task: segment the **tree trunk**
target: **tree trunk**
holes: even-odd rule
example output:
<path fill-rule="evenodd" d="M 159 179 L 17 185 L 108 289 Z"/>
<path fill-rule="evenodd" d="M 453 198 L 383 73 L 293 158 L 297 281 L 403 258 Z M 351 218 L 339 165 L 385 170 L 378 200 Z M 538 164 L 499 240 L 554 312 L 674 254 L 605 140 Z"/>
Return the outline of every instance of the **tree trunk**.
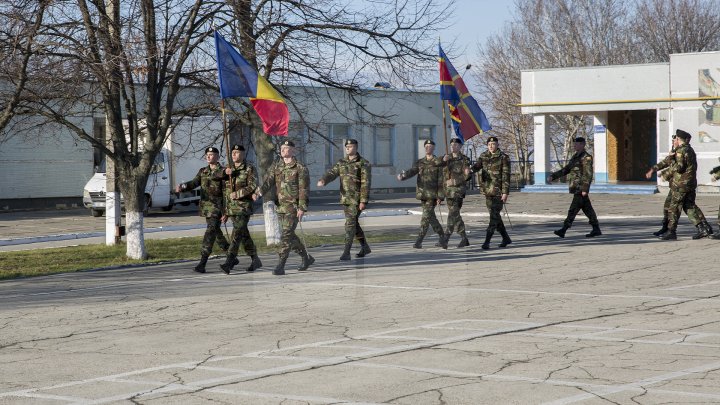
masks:
<path fill-rule="evenodd" d="M 275 148 L 271 138 L 265 134 L 255 125 L 251 130 L 259 170 L 262 180 L 267 174 L 268 170 L 273 163 L 276 157 Z M 263 195 L 263 210 L 267 245 L 280 244 L 280 226 L 274 201 L 275 192 L 272 188 L 269 192 Z"/>
<path fill-rule="evenodd" d="M 126 210 L 126 256 L 131 259 L 142 260 L 147 259 L 147 252 L 145 247 L 144 234 L 144 218 L 142 212 Z"/>

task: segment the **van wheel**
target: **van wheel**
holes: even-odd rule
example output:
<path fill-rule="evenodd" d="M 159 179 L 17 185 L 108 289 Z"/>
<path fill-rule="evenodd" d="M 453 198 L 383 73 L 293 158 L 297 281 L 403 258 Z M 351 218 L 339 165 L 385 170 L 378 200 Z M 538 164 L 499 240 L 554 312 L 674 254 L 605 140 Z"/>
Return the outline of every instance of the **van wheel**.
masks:
<path fill-rule="evenodd" d="M 172 204 L 169 205 L 161 208 L 162 210 L 163 211 L 167 212 L 172 210 L 173 206 Z"/>
<path fill-rule="evenodd" d="M 91 209 L 91 215 L 94 217 L 102 217 L 104 212 L 103 210 Z"/>

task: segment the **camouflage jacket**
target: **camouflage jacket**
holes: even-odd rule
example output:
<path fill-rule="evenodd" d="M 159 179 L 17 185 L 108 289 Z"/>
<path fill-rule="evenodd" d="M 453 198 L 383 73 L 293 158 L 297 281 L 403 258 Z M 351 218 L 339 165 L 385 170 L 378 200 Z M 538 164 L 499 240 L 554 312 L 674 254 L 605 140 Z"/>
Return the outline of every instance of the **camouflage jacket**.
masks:
<path fill-rule="evenodd" d="M 659 173 L 660 177 L 664 180 L 672 184 L 672 179 L 674 171 L 675 155 L 674 154 L 674 150 L 669 154 L 662 160 L 653 166 L 652 169 Z"/>
<path fill-rule="evenodd" d="M 416 198 L 419 200 L 427 200 L 444 199 L 443 175 L 442 162 L 440 158 L 434 156 L 429 160 L 424 157 L 415 162 L 411 168 L 401 173 L 401 179 L 403 180 L 417 175 Z"/>
<path fill-rule="evenodd" d="M 309 202 L 309 186 L 310 182 L 308 169 L 305 165 L 293 158 L 291 162 L 286 164 L 282 159 L 276 160 L 269 169 L 259 190 L 261 194 L 265 194 L 271 187 L 275 187 L 276 192 L 275 197 L 275 201 L 278 213 L 291 213 L 297 210 L 307 211 Z"/>
<path fill-rule="evenodd" d="M 683 192 L 694 191 L 697 187 L 697 159 L 693 148 L 690 145 L 684 144 L 676 149 L 674 162 L 674 171 L 672 175 L 672 179 L 671 186 L 673 190 Z"/>
<path fill-rule="evenodd" d="M 218 217 L 222 215 L 223 209 L 223 185 L 220 177 L 224 169 L 222 165 L 218 164 L 216 169 L 213 170 L 209 165 L 200 169 L 194 178 L 187 182 L 180 184 L 183 189 L 191 190 L 200 187 L 201 189 L 201 197 L 199 205 L 199 215 L 205 217 Z"/>
<path fill-rule="evenodd" d="M 709 173 L 712 177 L 712 180 L 716 180 L 720 179 L 720 166 L 717 166 L 712 169 L 711 169 Z M 717 159 L 720 160 L 720 157 Z"/>
<path fill-rule="evenodd" d="M 467 187 L 467 182 L 470 177 L 465 174 L 465 169 L 469 169 L 471 166 L 469 158 L 462 153 L 458 153 L 458 156 L 450 156 L 448 161 L 441 161 L 444 168 L 443 173 L 444 194 L 447 199 L 460 199 L 465 198 Z"/>
<path fill-rule="evenodd" d="M 326 185 L 340 176 L 340 191 L 341 197 L 339 202 L 343 205 L 357 205 L 360 203 L 368 203 L 369 199 L 369 192 L 371 185 L 371 166 L 369 162 L 358 154 L 356 159 L 350 160 L 346 157 L 339 160 L 322 178 Z"/>
<path fill-rule="evenodd" d="M 566 175 L 570 193 L 577 194 L 583 192 L 588 192 L 593 179 L 593 157 L 584 150 L 574 154 L 566 165 L 558 171 L 551 174 L 551 179 L 554 180 Z"/>
<path fill-rule="evenodd" d="M 223 171 L 219 174 L 223 181 L 224 190 L 225 206 L 224 215 L 233 216 L 243 214 L 252 214 L 253 210 L 253 204 L 252 195 L 257 186 L 257 169 L 250 163 L 244 161 L 237 167 L 233 162 L 230 167 L 233 169 L 231 177 Z M 235 194 L 233 199 L 233 193 Z"/>
<path fill-rule="evenodd" d="M 509 194 L 510 180 L 510 157 L 499 149 L 492 153 L 486 151 L 479 155 L 477 162 L 472 167 L 472 172 L 479 172 L 478 179 L 479 188 L 486 197 L 499 197 L 504 194 Z"/>

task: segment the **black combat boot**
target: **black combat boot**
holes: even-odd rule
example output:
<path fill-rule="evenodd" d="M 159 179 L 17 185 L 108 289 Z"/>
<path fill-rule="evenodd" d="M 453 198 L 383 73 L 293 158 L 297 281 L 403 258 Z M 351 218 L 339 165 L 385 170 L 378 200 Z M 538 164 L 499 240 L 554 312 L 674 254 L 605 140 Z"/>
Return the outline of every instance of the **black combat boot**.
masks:
<path fill-rule="evenodd" d="M 469 246 L 469 241 L 467 237 L 466 232 L 462 231 L 460 235 L 461 236 L 461 240 L 458 245 L 458 246 L 456 247 L 461 248 Z M 449 240 L 449 236 L 448 234 L 448 238 Z"/>
<path fill-rule="evenodd" d="M 707 221 L 704 220 L 696 226 L 697 230 L 696 234 L 692 236 L 692 239 L 699 239 L 710 236 L 714 233 L 713 232 L 712 228 Z"/>
<path fill-rule="evenodd" d="M 363 239 L 359 239 L 361 245 L 361 249 L 356 255 L 356 257 L 361 258 L 371 253 L 371 250 L 365 238 L 361 238 Z"/>
<path fill-rule="evenodd" d="M 502 237 L 502 241 L 501 242 L 498 246 L 502 248 L 503 248 L 512 243 L 512 241 L 507 232 L 505 227 L 504 226 L 498 229 Z"/>
<path fill-rule="evenodd" d="M 494 230 L 488 230 L 487 232 L 486 230 L 486 235 L 485 240 L 481 247 L 483 250 L 487 250 L 490 249 L 490 242 L 492 237 L 494 233 Z"/>
<path fill-rule="evenodd" d="M 563 225 L 564 226 L 560 229 L 553 231 L 555 235 L 559 236 L 560 238 L 564 238 L 566 232 L 568 228 L 569 230 L 569 226 Z"/>
<path fill-rule="evenodd" d="M 346 243 L 344 249 L 343 253 L 339 259 L 341 261 L 347 261 L 351 260 L 351 256 L 350 251 L 352 246 L 352 242 L 348 243 Z"/>
<path fill-rule="evenodd" d="M 288 254 L 287 253 L 283 255 L 279 255 L 279 261 L 277 265 L 273 271 L 273 275 L 285 275 L 284 267 L 288 258 Z"/>
<path fill-rule="evenodd" d="M 257 269 L 262 267 L 262 263 L 258 256 L 256 255 L 252 255 L 251 258 L 251 262 L 250 266 L 246 269 L 246 272 L 253 272 Z"/>
<path fill-rule="evenodd" d="M 439 246 L 443 249 L 447 249 L 448 247 L 448 241 L 450 236 L 448 233 L 447 235 L 444 233 L 439 233 Z"/>
<path fill-rule="evenodd" d="M 669 221 L 668 219 L 664 219 L 662 223 L 662 227 L 658 231 L 654 232 L 653 233 L 654 236 L 659 237 L 666 233 L 668 230 L 668 225 Z"/>
<path fill-rule="evenodd" d="M 425 235 L 423 234 L 419 234 L 414 244 L 413 243 L 413 248 L 417 249 L 421 249 L 422 247 L 422 243 Z"/>
<path fill-rule="evenodd" d="M 225 274 L 229 274 L 233 267 L 239 263 L 239 261 L 236 256 L 236 255 L 231 253 L 227 255 L 227 257 L 225 263 L 221 264 L 220 266 L 223 271 Z"/>
<path fill-rule="evenodd" d="M 304 271 L 308 269 L 315 261 L 315 259 L 310 255 L 309 254 L 305 248 L 303 247 L 300 252 L 301 257 L 302 261 L 301 265 L 296 269 L 299 271 Z"/>
<path fill-rule="evenodd" d="M 199 263 L 195 266 L 194 271 L 200 273 L 205 273 L 206 271 L 205 267 L 207 263 L 208 259 L 208 255 L 204 254 L 202 254 L 201 258 Z"/>
<path fill-rule="evenodd" d="M 595 224 L 593 225 L 592 226 L 592 231 L 584 236 L 588 237 L 588 238 L 602 235 L 602 233 L 599 227 L 599 224 Z"/>
<path fill-rule="evenodd" d="M 659 239 L 667 241 L 668 240 L 677 240 L 677 238 L 676 231 L 671 230 L 667 232 Z"/>

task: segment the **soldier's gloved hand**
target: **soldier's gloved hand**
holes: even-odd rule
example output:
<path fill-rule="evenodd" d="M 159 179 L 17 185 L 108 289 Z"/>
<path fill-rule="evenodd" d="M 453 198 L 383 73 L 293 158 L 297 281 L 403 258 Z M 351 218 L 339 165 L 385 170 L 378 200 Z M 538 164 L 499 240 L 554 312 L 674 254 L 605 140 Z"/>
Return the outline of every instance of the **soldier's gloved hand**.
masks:
<path fill-rule="evenodd" d="M 297 218 L 300 220 L 302 220 L 303 214 L 304 216 L 304 211 L 302 210 L 297 210 Z"/>
<path fill-rule="evenodd" d="M 253 196 L 252 197 L 253 201 L 257 201 L 260 196 L 256 193 L 255 193 L 251 195 Z"/>
<path fill-rule="evenodd" d="M 443 158 L 443 161 L 447 162 L 450 158 L 448 154 L 445 154 Z"/>
<path fill-rule="evenodd" d="M 359 205 L 359 210 L 361 211 L 365 210 L 366 206 L 366 203 L 362 202 Z"/>
<path fill-rule="evenodd" d="M 650 179 L 651 178 L 653 173 L 653 169 L 652 168 L 648 170 L 645 175 L 646 179 Z"/>

